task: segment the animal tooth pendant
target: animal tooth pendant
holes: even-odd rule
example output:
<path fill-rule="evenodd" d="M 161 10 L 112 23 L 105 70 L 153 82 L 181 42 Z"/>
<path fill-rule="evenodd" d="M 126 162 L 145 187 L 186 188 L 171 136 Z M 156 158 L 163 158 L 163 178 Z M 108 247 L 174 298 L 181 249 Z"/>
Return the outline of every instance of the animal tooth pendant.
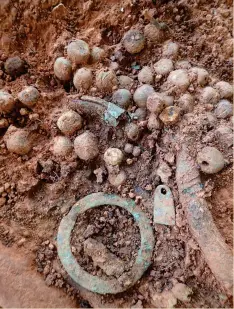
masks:
<path fill-rule="evenodd" d="M 169 187 L 165 185 L 159 185 L 156 189 L 154 195 L 154 223 L 168 225 L 175 225 L 175 212 L 173 196 L 171 191 Z"/>

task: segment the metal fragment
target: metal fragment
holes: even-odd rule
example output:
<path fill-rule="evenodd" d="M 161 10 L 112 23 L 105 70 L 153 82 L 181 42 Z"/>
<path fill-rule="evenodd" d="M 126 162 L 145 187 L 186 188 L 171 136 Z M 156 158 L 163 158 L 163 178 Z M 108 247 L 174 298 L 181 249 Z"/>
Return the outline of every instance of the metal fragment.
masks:
<path fill-rule="evenodd" d="M 104 117 L 104 121 L 110 125 L 115 127 L 117 126 L 119 122 L 118 118 L 123 114 L 125 113 L 125 110 L 115 104 L 111 102 L 106 101 L 100 98 L 88 96 L 82 96 L 81 99 L 72 99 L 71 104 L 70 102 L 70 107 L 77 110 L 82 113 L 87 113 L 94 112 Z"/>
<path fill-rule="evenodd" d="M 168 225 L 175 225 L 175 212 L 173 196 L 171 191 L 169 187 L 165 185 L 161 185 L 156 188 L 154 195 L 154 223 Z"/>

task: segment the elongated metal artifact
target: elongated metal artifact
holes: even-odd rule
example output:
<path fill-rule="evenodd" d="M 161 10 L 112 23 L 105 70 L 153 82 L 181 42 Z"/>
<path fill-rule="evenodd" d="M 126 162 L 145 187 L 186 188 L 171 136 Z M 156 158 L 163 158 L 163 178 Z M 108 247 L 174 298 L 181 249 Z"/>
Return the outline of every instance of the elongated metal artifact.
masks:
<path fill-rule="evenodd" d="M 199 245 L 203 253 L 207 263 L 214 275 L 226 291 L 231 295 L 233 294 L 233 257 L 232 252 L 226 243 L 216 226 L 204 198 L 200 198 L 198 194 L 202 191 L 202 186 L 197 166 L 192 157 L 188 153 L 188 148 L 184 145 L 177 158 L 176 178 L 180 197 L 180 201 L 187 213 L 187 218 L 191 231 Z"/>
<path fill-rule="evenodd" d="M 79 99 L 73 98 L 69 104 L 72 109 L 76 109 L 78 111 L 86 113 L 89 113 L 94 111 L 100 115 L 104 115 L 104 121 L 108 123 L 110 125 L 115 127 L 119 124 L 118 118 L 126 111 L 117 105 L 111 102 L 106 101 L 100 98 L 89 96 L 83 96 Z"/>

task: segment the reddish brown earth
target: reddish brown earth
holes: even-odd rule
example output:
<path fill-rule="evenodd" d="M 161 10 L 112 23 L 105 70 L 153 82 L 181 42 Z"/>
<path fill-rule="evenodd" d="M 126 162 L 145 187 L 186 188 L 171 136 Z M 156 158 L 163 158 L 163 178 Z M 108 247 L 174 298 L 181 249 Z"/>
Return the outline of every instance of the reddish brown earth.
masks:
<path fill-rule="evenodd" d="M 215 221 L 227 244 L 232 248 L 233 242 L 232 149 L 224 146 L 215 139 L 204 139 L 208 134 L 212 135 L 215 128 L 210 129 L 200 115 L 206 111 L 202 106 L 195 106 L 193 123 L 185 120 L 183 124 L 159 132 L 156 136 L 144 127 L 139 143 L 144 151 L 130 166 L 125 161 L 122 168 L 128 173 L 128 181 L 120 188 L 114 188 L 109 184 L 103 160 L 103 153 L 109 146 L 123 149 L 127 140 L 122 123 L 116 128 L 109 127 L 98 117 L 85 117 L 85 129 L 89 129 L 98 137 L 100 154 L 94 162 L 85 163 L 72 155 L 66 159 L 57 159 L 50 153 L 50 143 L 59 132 L 56 126 L 58 115 L 68 107 L 68 95 L 75 95 L 76 91 L 72 83 L 64 86 L 53 76 L 53 63 L 56 58 L 64 55 L 65 46 L 75 38 L 82 38 L 91 46 L 97 45 L 104 48 L 108 55 L 104 65 L 109 67 L 116 46 L 126 31 L 135 25 L 141 30 L 149 21 L 148 15 L 153 16 L 167 25 L 169 38 L 181 44 L 178 60 L 187 59 L 194 66 L 202 66 L 216 79 L 232 82 L 232 10 L 230 1 L 195 0 L 191 1 L 141 1 L 91 0 L 87 1 L 63 0 L 66 11 L 57 15 L 51 10 L 60 2 L 49 0 L 17 1 L 1 0 L 0 5 L 0 90 L 7 90 L 15 96 L 26 85 L 34 85 L 40 90 L 41 98 L 37 105 L 26 116 L 19 113 L 20 105 L 7 119 L 17 127 L 24 127 L 34 132 L 34 147 L 28 155 L 22 156 L 9 153 L 3 140 L 6 129 L 0 129 L 0 187 L 10 185 L 4 192 L 4 203 L 0 205 L 0 307 L 86 307 L 90 305 L 94 307 L 161 307 L 152 300 L 154 295 L 160 295 L 171 290 L 176 283 L 183 283 L 193 292 L 187 301 L 177 300 L 176 308 L 232 308 L 232 302 L 212 274 L 204 259 L 201 250 L 191 235 L 184 210 L 179 202 L 175 174 L 175 160 L 169 163 L 172 173 L 168 184 L 173 192 L 176 209 L 176 225 L 172 227 L 156 225 L 154 229 L 156 243 L 151 267 L 134 287 L 122 294 L 101 296 L 72 285 L 58 259 L 56 245 L 56 235 L 60 221 L 76 201 L 90 193 L 101 191 L 135 199 L 152 220 L 152 198 L 155 187 L 161 182 L 155 171 L 168 153 L 176 156 L 179 145 L 172 141 L 180 130 L 191 134 L 191 152 L 194 156 L 201 147 L 207 145 L 216 146 L 225 155 L 226 167 L 216 175 L 202 176 L 205 187 L 205 194 Z M 91 219 L 80 223 L 81 232 L 91 225 L 95 235 L 114 253 L 130 264 L 139 244 L 138 230 L 127 214 L 108 210 L 106 214 L 100 209 L 89 214 Z M 137 71 L 130 66 L 134 61 L 142 66 L 155 63 L 161 58 L 162 49 L 160 44 L 154 44 L 135 56 L 123 52 L 123 59 L 119 60 L 119 71 L 134 78 L 133 91 L 136 87 Z M 3 71 L 6 58 L 19 55 L 27 64 L 27 72 L 14 80 Z M 90 272 L 102 274 L 76 249 L 77 260 Z M 93 171 L 101 167 L 104 171 L 102 184 L 97 182 Z M 83 241 L 83 235 L 79 235 L 78 225 L 71 245 L 79 247 L 78 240 Z M 220 120 L 223 125 L 232 126 L 230 120 Z M 103 65 L 91 66 L 94 72 Z M 160 83 L 155 83 L 155 89 L 159 91 Z M 126 219 L 127 224 L 118 225 Z M 172 299 L 172 293 L 165 298 Z M 125 241 L 131 241 L 127 247 Z M 72 142 L 77 135 L 72 135 Z"/>

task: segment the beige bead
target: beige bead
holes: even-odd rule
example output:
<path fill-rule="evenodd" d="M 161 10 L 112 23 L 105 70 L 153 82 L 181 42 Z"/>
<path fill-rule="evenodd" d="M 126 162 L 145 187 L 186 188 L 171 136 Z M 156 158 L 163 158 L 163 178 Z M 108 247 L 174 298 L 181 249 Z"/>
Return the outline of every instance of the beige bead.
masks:
<path fill-rule="evenodd" d="M 105 52 L 102 48 L 95 46 L 94 46 L 91 51 L 91 59 L 92 63 L 96 63 L 101 61 L 105 58 L 106 54 L 105 56 Z"/>
<path fill-rule="evenodd" d="M 25 154 L 29 153 L 32 148 L 32 141 L 30 136 L 30 132 L 24 129 L 19 129 L 11 125 L 8 129 L 4 137 L 8 151 L 21 155 L 25 155 Z"/>
<path fill-rule="evenodd" d="M 160 29 L 153 24 L 151 23 L 150 23 L 146 25 L 144 29 L 144 35 L 148 42 L 152 44 L 155 44 L 159 43 L 165 39 L 165 32 Z"/>
<path fill-rule="evenodd" d="M 168 77 L 167 81 L 182 91 L 186 91 L 190 84 L 190 82 L 189 77 L 186 70 L 180 69 L 179 69 L 171 72 Z"/>
<path fill-rule="evenodd" d="M 19 93 L 18 96 L 19 101 L 25 105 L 30 108 L 34 106 L 37 102 L 39 98 L 40 94 L 38 90 L 34 87 L 32 86 L 28 86 Z"/>
<path fill-rule="evenodd" d="M 178 107 L 174 106 L 170 106 L 166 108 L 162 112 L 159 117 L 162 122 L 166 125 L 172 125 L 178 122 L 180 115 L 180 111 Z"/>
<path fill-rule="evenodd" d="M 75 64 L 82 64 L 87 63 L 88 60 L 90 56 L 90 50 L 88 45 L 85 41 L 81 40 L 77 40 L 75 41 L 70 43 L 67 47 L 67 54 L 69 59 Z"/>
<path fill-rule="evenodd" d="M 54 155 L 59 156 L 65 156 L 71 153 L 73 147 L 71 142 L 69 138 L 62 136 L 58 136 L 54 138 L 53 146 L 52 151 Z"/>
<path fill-rule="evenodd" d="M 212 147 L 206 146 L 208 147 L 204 147 L 198 154 L 197 157 L 197 161 L 200 166 L 201 170 L 205 173 L 210 174 L 216 173 L 223 169 L 224 165 L 224 158 L 222 154 L 219 150 L 214 147 Z"/>
<path fill-rule="evenodd" d="M 140 31 L 136 30 L 129 30 L 124 36 L 123 40 L 123 44 L 126 50 L 131 54 L 139 53 L 144 47 L 145 43 L 145 39 L 143 34 Z"/>
<path fill-rule="evenodd" d="M 150 67 L 148 66 L 144 66 L 140 71 L 138 74 L 138 78 L 139 82 L 147 84 L 152 84 L 154 80 L 154 76 L 152 71 Z"/>
<path fill-rule="evenodd" d="M 74 146 L 75 152 L 78 156 L 80 159 L 85 160 L 85 161 L 94 159 L 99 153 L 98 146 L 98 141 L 95 135 L 92 133 L 88 131 L 85 132 L 75 138 L 74 142 Z"/>
<path fill-rule="evenodd" d="M 120 165 L 123 159 L 123 154 L 121 150 L 117 148 L 109 148 L 105 151 L 104 156 L 104 160 L 107 165 L 113 165 L 111 166 Z"/>
<path fill-rule="evenodd" d="M 71 135 L 76 131 L 82 128 L 82 118 L 77 112 L 73 111 L 67 111 L 60 116 L 57 122 L 57 125 L 61 132 L 65 134 L 66 135 Z"/>
<path fill-rule="evenodd" d="M 79 68 L 75 73 L 73 79 L 73 83 L 74 85 L 77 90 L 87 90 L 91 87 L 93 79 L 92 72 L 90 69 L 86 68 Z"/>
<path fill-rule="evenodd" d="M 0 113 L 9 113 L 13 110 L 15 106 L 15 102 L 13 96 L 7 92 L 5 91 L 0 91 Z"/>
<path fill-rule="evenodd" d="M 60 57 L 56 59 L 54 65 L 54 73 L 57 78 L 62 81 L 68 81 L 71 79 L 72 75 L 72 67 L 71 62 L 67 59 L 63 57 Z"/>
<path fill-rule="evenodd" d="M 117 174 L 109 174 L 108 179 L 111 185 L 115 187 L 120 187 L 118 186 L 123 185 L 127 178 L 126 173 L 123 171 L 121 171 Z"/>
<path fill-rule="evenodd" d="M 203 89 L 201 94 L 200 101 L 204 104 L 213 104 L 213 105 L 217 104 L 220 98 L 220 95 L 217 90 L 209 86 Z"/>
<path fill-rule="evenodd" d="M 160 75 L 164 75 L 162 76 L 169 74 L 172 70 L 173 72 L 173 63 L 171 59 L 163 58 L 165 59 L 160 59 L 159 61 L 154 64 L 154 69 L 156 73 L 156 74 Z"/>
<path fill-rule="evenodd" d="M 145 107 L 146 105 L 147 100 L 149 96 L 155 92 L 153 87 L 147 84 L 145 84 L 136 89 L 136 91 L 134 93 L 133 98 L 135 102 L 138 107 Z"/>
<path fill-rule="evenodd" d="M 117 86 L 118 82 L 116 75 L 113 70 L 106 71 L 102 69 L 102 70 L 99 71 L 96 76 L 96 85 L 99 90 L 106 92 L 111 92 L 114 86 Z"/>

